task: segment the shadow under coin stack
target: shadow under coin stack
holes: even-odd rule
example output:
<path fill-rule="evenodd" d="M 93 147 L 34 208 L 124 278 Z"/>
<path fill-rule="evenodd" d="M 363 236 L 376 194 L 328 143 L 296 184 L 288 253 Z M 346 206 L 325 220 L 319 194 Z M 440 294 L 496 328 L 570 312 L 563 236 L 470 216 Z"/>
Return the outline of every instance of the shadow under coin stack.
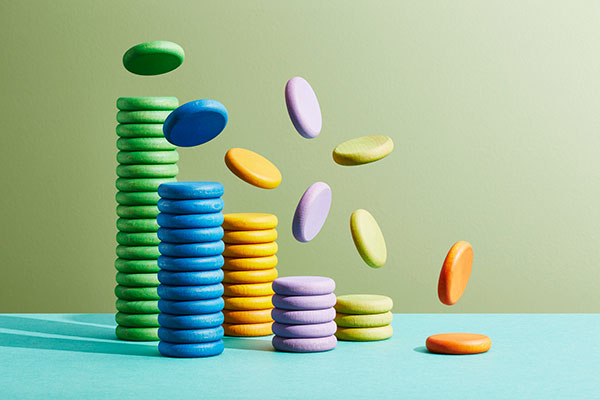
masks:
<path fill-rule="evenodd" d="M 272 282 L 278 277 L 277 266 L 277 233 L 276 228 L 278 221 L 276 216 L 272 214 L 252 213 L 225 214 L 223 223 L 225 248 L 224 277 L 225 323 L 223 324 L 225 335 L 247 337 L 272 335 L 271 327 L 273 322 L 271 315 L 273 290 Z"/>
<path fill-rule="evenodd" d="M 158 348 L 161 355 L 173 357 L 199 357 L 214 356 L 222 353 L 224 348 L 222 323 L 224 319 L 222 311 L 224 304 L 222 297 L 223 261 L 222 253 L 224 249 L 222 224 L 223 220 L 223 186 L 216 182 L 176 182 L 160 185 L 158 192 L 161 198 L 158 203 L 160 213 L 156 219 L 160 227 L 158 231 L 160 256 L 157 261 L 160 268 L 158 275 L 159 284 L 158 288 L 160 313 L 158 319 L 160 326 L 158 333 L 160 340 Z"/>
<path fill-rule="evenodd" d="M 118 190 L 116 195 L 118 220 L 117 225 L 118 230 L 115 266 L 117 270 L 115 293 L 117 297 L 116 305 L 117 313 L 115 317 L 117 324 L 116 334 L 122 340 L 158 340 L 158 313 L 157 274 L 158 268 L 156 260 L 159 256 L 156 217 L 158 213 L 157 204 L 159 197 L 157 189 L 161 183 L 174 181 L 178 171 L 176 163 L 180 157 L 174 147 L 163 136 L 163 123 L 171 111 L 178 106 L 178 99 L 174 97 L 122 97 L 117 100 L 117 136 L 118 160 L 116 186 Z"/>
<path fill-rule="evenodd" d="M 335 307 L 337 314 L 335 320 L 338 326 L 336 336 L 339 340 L 348 341 L 375 341 L 388 339 L 393 335 L 393 329 L 391 325 L 393 317 L 391 310 L 393 306 L 393 300 L 387 296 L 359 294 L 357 295 L 346 295 L 338 297 Z"/>
<path fill-rule="evenodd" d="M 272 316 L 275 321 L 273 325 L 273 331 L 275 335 L 272 340 L 273 347 L 280 351 L 303 353 L 327 351 L 336 348 L 337 340 L 334 335 L 336 331 L 336 325 L 334 321 L 335 313 L 336 296 L 333 292 L 335 288 L 335 283 L 331 278 L 315 276 L 296 276 L 279 278 L 273 282 L 273 289 L 276 294 L 273 297 L 273 303 L 275 307 L 272 312 Z"/>

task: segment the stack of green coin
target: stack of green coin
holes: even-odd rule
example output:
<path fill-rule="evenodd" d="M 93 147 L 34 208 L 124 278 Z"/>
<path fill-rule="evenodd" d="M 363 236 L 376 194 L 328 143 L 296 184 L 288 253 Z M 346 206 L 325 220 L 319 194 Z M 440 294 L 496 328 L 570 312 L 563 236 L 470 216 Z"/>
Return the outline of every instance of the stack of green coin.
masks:
<path fill-rule="evenodd" d="M 178 154 L 174 146 L 167 141 L 163 134 L 163 123 L 172 110 L 179 106 L 178 98 L 173 97 L 122 97 L 117 100 L 117 136 L 118 160 L 116 185 L 117 217 L 117 242 L 115 267 L 117 271 L 115 293 L 117 298 L 116 305 L 117 336 L 124 340 L 158 340 L 158 300 L 157 287 L 159 283 L 157 276 L 158 269 L 157 260 L 159 255 L 156 217 L 158 213 L 157 203 L 160 197 L 157 192 L 158 186 L 163 183 L 176 181 Z"/>
<path fill-rule="evenodd" d="M 393 306 L 392 299 L 386 296 L 376 295 L 359 294 L 357 295 L 350 295 L 338 296 L 335 304 L 336 314 L 335 321 L 337 325 L 337 329 L 336 336 L 338 340 L 351 341 L 375 341 L 387 339 L 391 337 L 393 333 L 393 329 L 391 325 L 393 317 L 391 310 Z"/>

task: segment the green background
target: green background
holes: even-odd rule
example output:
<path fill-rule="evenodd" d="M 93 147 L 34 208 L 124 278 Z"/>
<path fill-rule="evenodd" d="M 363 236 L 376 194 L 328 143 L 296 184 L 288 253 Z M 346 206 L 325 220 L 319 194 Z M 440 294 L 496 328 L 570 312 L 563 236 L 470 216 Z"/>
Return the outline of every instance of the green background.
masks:
<path fill-rule="evenodd" d="M 226 186 L 226 212 L 274 212 L 279 218 L 279 275 L 318 274 L 335 278 L 338 294 L 362 292 L 391 295 L 397 312 L 599 312 L 600 198 L 600 50 L 597 2 L 471 1 L 364 2 L 354 1 L 250 2 L 178 1 L 0 1 L 0 98 L 2 114 L 1 156 L 2 269 L 1 312 L 111 312 L 114 308 L 115 186 L 115 100 L 120 96 L 175 95 L 183 102 L 210 97 L 225 103 L 231 119 L 219 138 L 201 147 L 180 150 L 180 180 L 219 180 Z M 178 42 L 186 51 L 186 61 L 178 70 L 158 77 L 134 76 L 121 65 L 122 54 L 135 43 L 162 39 Z M 326 224 L 313 243 L 301 244 L 291 238 L 291 221 L 295 207 L 305 188 L 319 179 L 331 184 L 334 202 Z M 307 140 L 296 134 L 287 115 L 283 94 L 285 82 L 296 74 L 305 77 L 317 92 L 323 113 L 323 131 L 317 139 Z M 451 308 L 437 301 L 437 276 L 447 250 L 458 239 L 472 242 L 476 256 L 470 284 L 462 300 Z M 260 190 L 241 181 L 228 171 L 222 158 L 229 147 L 245 147 L 263 154 L 281 169 L 284 181 L 276 190 Z M 388 264 L 376 271 L 366 266 L 355 251 L 349 231 L 349 214 L 358 207 L 367 209 L 376 217 L 387 240 Z M 341 167 L 332 162 L 331 151 L 341 141 L 368 134 L 389 134 L 396 145 L 391 157 L 362 167 Z"/>

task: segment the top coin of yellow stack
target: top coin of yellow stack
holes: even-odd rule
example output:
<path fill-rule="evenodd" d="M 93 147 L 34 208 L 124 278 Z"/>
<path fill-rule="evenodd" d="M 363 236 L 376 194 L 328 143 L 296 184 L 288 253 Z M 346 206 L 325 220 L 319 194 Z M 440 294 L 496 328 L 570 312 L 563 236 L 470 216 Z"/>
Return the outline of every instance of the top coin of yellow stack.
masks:
<path fill-rule="evenodd" d="M 272 283 L 278 276 L 277 267 L 277 233 L 276 228 L 278 221 L 276 216 L 272 214 L 254 213 L 236 213 L 234 214 L 225 214 L 223 223 L 225 248 L 223 254 L 225 258 L 223 279 L 225 307 L 223 311 L 225 318 L 224 330 L 227 336 L 263 336 L 272 334 L 271 326 L 273 322 L 271 315 L 273 290 Z"/>

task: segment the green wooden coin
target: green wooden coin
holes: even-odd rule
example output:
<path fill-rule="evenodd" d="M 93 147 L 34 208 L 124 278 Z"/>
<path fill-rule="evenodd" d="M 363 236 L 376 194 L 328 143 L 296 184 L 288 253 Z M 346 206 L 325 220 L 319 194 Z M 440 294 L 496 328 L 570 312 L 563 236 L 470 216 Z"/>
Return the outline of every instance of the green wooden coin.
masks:
<path fill-rule="evenodd" d="M 343 295 L 337 297 L 335 308 L 337 312 L 345 314 L 374 314 L 385 313 L 392 310 L 393 302 L 390 297 L 380 295 L 358 294 L 353 294 L 351 295 Z"/>
<path fill-rule="evenodd" d="M 123 137 L 164 137 L 163 128 L 163 124 L 118 124 L 116 127 L 116 132 L 118 136 Z"/>
<path fill-rule="evenodd" d="M 156 232 L 159 228 L 156 218 L 138 219 L 134 219 L 118 218 L 116 225 L 118 230 L 124 232 Z"/>
<path fill-rule="evenodd" d="M 152 314 L 133 314 L 118 312 L 115 316 L 115 320 L 119 325 L 129 327 L 159 327 L 158 318 L 158 313 Z"/>
<path fill-rule="evenodd" d="M 124 192 L 118 191 L 115 196 L 117 203 L 125 205 L 156 205 L 160 197 L 157 192 L 153 191 L 147 192 Z"/>
<path fill-rule="evenodd" d="M 160 300 L 157 292 L 157 287 L 128 287 L 119 285 L 115 287 L 115 294 L 119 299 L 128 300 Z"/>
<path fill-rule="evenodd" d="M 130 246 L 118 245 L 116 248 L 116 255 L 121 258 L 130 259 L 136 259 L 140 260 L 149 259 L 158 259 L 160 253 L 157 246 Z"/>
<path fill-rule="evenodd" d="M 349 140 L 337 146 L 333 152 L 333 158 L 336 163 L 341 165 L 350 166 L 365 164 L 379 160 L 390 154 L 393 150 L 393 142 L 390 137 L 383 135 L 370 135 Z"/>
<path fill-rule="evenodd" d="M 131 260 L 127 259 L 117 258 L 114 263 L 115 269 L 121 272 L 128 273 L 144 273 L 157 272 L 161 269 L 158 267 L 157 260 Z"/>
<path fill-rule="evenodd" d="M 132 192 L 140 192 L 157 191 L 159 186 L 164 183 L 171 182 L 177 182 L 176 178 L 117 178 L 116 183 L 116 188 L 121 191 Z"/>
<path fill-rule="evenodd" d="M 127 273 L 117 272 L 116 277 L 116 282 L 120 285 L 132 287 L 144 287 L 157 286 L 161 283 L 158 280 L 156 273 Z"/>
<path fill-rule="evenodd" d="M 158 302 L 157 300 L 143 301 L 132 301 L 117 299 L 115 304 L 117 310 L 124 313 L 143 314 L 159 313 Z"/>
<path fill-rule="evenodd" d="M 366 264 L 373 268 L 379 268 L 383 266 L 387 259 L 387 250 L 384 237 L 374 217 L 367 210 L 359 209 L 352 213 L 350 222 L 351 234 L 357 250 Z"/>
<path fill-rule="evenodd" d="M 116 335 L 119 339 L 123 340 L 134 341 L 159 341 L 158 332 L 158 327 L 146 328 L 132 328 L 121 326 L 116 326 Z"/>
<path fill-rule="evenodd" d="M 366 314 L 358 315 L 337 313 L 335 319 L 336 324 L 340 327 L 355 327 L 359 328 L 374 327 L 389 325 L 392 321 L 393 317 L 392 313 L 388 311 L 384 313 L 370 314 Z"/>
<path fill-rule="evenodd" d="M 167 150 L 172 150 L 176 149 L 176 146 L 170 143 L 163 137 L 148 137 L 126 138 L 121 137 L 117 139 L 117 149 L 125 151 L 144 151 Z"/>
<path fill-rule="evenodd" d="M 161 124 L 163 123 L 171 112 L 171 110 L 142 110 L 140 111 L 118 111 L 116 118 L 119 123 L 125 123 L 146 124 L 150 123 Z"/>
<path fill-rule="evenodd" d="M 119 244 L 133 246 L 145 246 L 158 245 L 160 242 L 156 232 L 135 232 L 135 233 L 117 232 L 116 239 Z"/>
<path fill-rule="evenodd" d="M 117 99 L 117 108 L 120 110 L 132 111 L 133 110 L 173 110 L 179 106 L 179 100 L 175 97 L 121 97 Z"/>
<path fill-rule="evenodd" d="M 124 218 L 140 218 L 144 219 L 155 218 L 159 213 L 158 207 L 153 205 L 128 206 L 124 205 L 117 205 L 116 211 L 118 216 Z"/>
<path fill-rule="evenodd" d="M 136 45 L 127 50 L 123 57 L 123 64 L 126 69 L 134 74 L 143 75 L 157 75 L 169 72 L 180 66 L 184 60 L 184 49 L 179 45 L 169 41 L 151 41 Z"/>
<path fill-rule="evenodd" d="M 143 165 L 136 164 L 132 165 L 117 165 L 116 172 L 119 177 L 132 178 L 151 178 L 174 177 L 178 174 L 179 170 L 176 164 L 165 164 Z"/>
<path fill-rule="evenodd" d="M 168 150 L 166 151 L 119 151 L 117 154 L 117 161 L 121 164 L 175 164 L 179 159 L 179 153 L 175 150 Z"/>
<path fill-rule="evenodd" d="M 393 329 L 391 325 L 385 325 L 385 326 L 365 328 L 352 328 L 338 327 L 335 335 L 338 340 L 349 341 L 375 341 L 389 339 L 393 334 Z"/>

